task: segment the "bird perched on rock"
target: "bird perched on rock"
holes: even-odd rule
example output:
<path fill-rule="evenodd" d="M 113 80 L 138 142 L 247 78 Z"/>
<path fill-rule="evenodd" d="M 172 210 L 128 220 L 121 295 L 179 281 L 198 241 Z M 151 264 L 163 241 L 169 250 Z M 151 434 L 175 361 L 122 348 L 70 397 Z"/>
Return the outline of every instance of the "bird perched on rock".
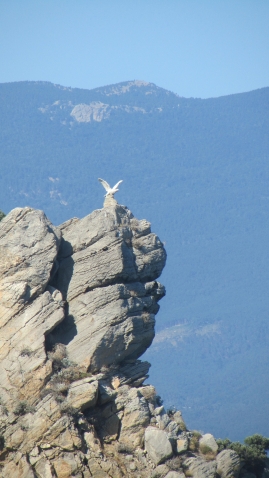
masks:
<path fill-rule="evenodd" d="M 103 186 L 107 192 L 105 195 L 105 197 L 111 196 L 113 197 L 115 193 L 119 190 L 118 188 L 119 184 L 123 182 L 123 180 L 121 180 L 114 185 L 112 189 L 109 184 L 104 180 L 100 178 L 98 178 L 99 181 Z"/>

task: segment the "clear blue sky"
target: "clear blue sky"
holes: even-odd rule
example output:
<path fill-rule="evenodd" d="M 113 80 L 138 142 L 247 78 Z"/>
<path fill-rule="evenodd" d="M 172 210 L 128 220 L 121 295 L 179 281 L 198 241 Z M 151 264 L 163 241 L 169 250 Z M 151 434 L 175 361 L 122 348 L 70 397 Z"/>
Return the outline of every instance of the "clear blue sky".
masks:
<path fill-rule="evenodd" d="M 269 0 L 56 0 L 0 0 L 0 82 L 28 80 L 43 80 L 63 85 L 88 89 L 128 80 L 139 79 L 151 82 L 186 97 L 200 97 L 204 98 L 248 91 L 269 85 Z"/>

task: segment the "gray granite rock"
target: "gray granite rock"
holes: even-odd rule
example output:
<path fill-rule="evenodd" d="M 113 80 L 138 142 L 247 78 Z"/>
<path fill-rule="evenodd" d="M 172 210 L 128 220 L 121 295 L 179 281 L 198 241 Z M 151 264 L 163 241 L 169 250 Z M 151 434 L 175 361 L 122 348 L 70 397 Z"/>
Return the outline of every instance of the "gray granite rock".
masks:
<path fill-rule="evenodd" d="M 176 452 L 179 454 L 185 453 L 188 449 L 188 437 L 185 435 L 179 435 L 176 440 Z"/>
<path fill-rule="evenodd" d="M 40 459 L 35 466 L 35 470 L 37 474 L 38 477 L 47 478 L 53 478 L 53 474 L 51 465 L 49 461 L 45 458 L 44 457 Z"/>
<path fill-rule="evenodd" d="M 212 434 L 208 433 L 203 435 L 202 436 L 199 441 L 199 449 L 201 452 L 207 454 L 205 453 L 211 452 L 215 454 L 216 454 L 218 450 L 218 446 L 215 439 Z"/>
<path fill-rule="evenodd" d="M 206 461 L 204 460 L 200 457 L 191 457 L 184 460 L 183 465 L 186 474 L 190 475 L 194 478 L 214 478 L 216 475 L 217 465 L 215 460 L 211 461 Z"/>
<path fill-rule="evenodd" d="M 83 411 L 88 408 L 92 407 L 96 404 L 98 395 L 98 380 L 91 380 L 91 378 L 85 378 L 74 382 L 70 385 L 67 397 L 67 401 L 70 405 L 76 409 Z"/>
<path fill-rule="evenodd" d="M 123 417 L 121 421 L 121 434 L 120 432 L 119 442 L 127 444 L 131 448 L 136 448 L 143 445 L 144 439 L 144 431 L 145 427 L 149 424 L 150 420 L 150 414 L 147 402 L 141 393 L 135 388 L 131 388 L 126 398 Z"/>
<path fill-rule="evenodd" d="M 43 211 L 35 210 L 28 208 L 16 208 L 9 213 L 0 223 L 0 308 L 1 326 L 5 325 L 9 319 L 25 307 L 26 304 L 42 293 L 43 293 L 49 281 L 53 265 L 56 258 L 61 236 L 60 230 L 52 225 L 45 215 Z"/>
<path fill-rule="evenodd" d="M 164 478 L 185 478 L 185 476 L 183 472 L 171 471 L 169 471 L 167 475 L 166 474 Z"/>
<path fill-rule="evenodd" d="M 51 374 L 51 362 L 47 360 L 45 348 L 45 336 L 55 328 L 64 318 L 63 302 L 61 293 L 48 285 L 49 280 L 55 266 L 57 253 L 60 244 L 61 232 L 51 224 L 42 211 L 35 210 L 28 208 L 17 208 L 10 212 L 0 223 L 0 340 L 0 369 L 1 377 L 0 392 L 2 400 L 9 409 L 13 408 L 17 400 L 29 399 L 33 401 L 38 394 L 48 376 Z"/>
<path fill-rule="evenodd" d="M 127 208 L 118 205 L 113 197 L 105 199 L 105 207 L 80 220 L 76 218 L 69 220 L 58 229 L 53 226 L 42 212 L 28 208 L 13 210 L 0 224 L 0 369 L 1 381 L 0 386 L 1 478 L 67 478 L 71 476 L 81 477 L 145 478 L 149 477 L 184 478 L 182 471 L 182 457 L 172 455 L 186 452 L 189 432 L 178 434 L 186 428 L 180 412 L 166 413 L 163 407 L 159 407 L 154 386 L 142 384 L 148 376 L 150 364 L 137 359 L 150 344 L 154 336 L 155 315 L 159 308 L 158 302 L 164 295 L 164 289 L 156 280 L 164 267 L 166 256 L 162 243 L 151 231 L 149 222 L 136 220 Z M 208 462 L 195 454 L 183 462 L 184 471 L 195 478 L 214 478 L 216 471 L 216 461 Z M 236 477 L 234 462 L 230 473 L 228 456 L 220 455 L 218 462 L 218 472 L 221 478 Z"/>
<path fill-rule="evenodd" d="M 64 311 L 60 293 L 55 293 L 50 289 L 42 294 L 37 298 L 25 309 L 18 314 L 11 318 L 7 325 L 1 329 L 1 357 L 0 368 L 1 378 L 0 391 L 2 400 L 9 409 L 14 407 L 14 403 L 18 400 L 34 400 L 38 395 L 52 371 L 52 362 L 47 359 L 45 348 L 45 335 L 64 319 Z"/>
<path fill-rule="evenodd" d="M 164 478 L 164 477 L 169 471 L 169 469 L 167 465 L 163 464 L 162 465 L 158 465 L 153 471 L 151 475 L 151 478 Z"/>
<path fill-rule="evenodd" d="M 239 474 L 240 468 L 240 459 L 238 455 L 235 451 L 231 450 L 223 450 L 218 454 L 216 458 L 217 468 L 217 472 L 220 476 L 222 478 L 237 478 Z"/>
<path fill-rule="evenodd" d="M 178 424 L 180 429 L 182 430 L 186 430 L 186 426 L 181 413 L 179 410 L 177 411 L 173 414 L 173 421 L 174 421 Z"/>
<path fill-rule="evenodd" d="M 157 465 L 161 463 L 172 456 L 173 452 L 171 444 L 169 440 L 165 431 L 150 426 L 145 429 L 145 448 L 151 460 Z"/>
<path fill-rule="evenodd" d="M 68 316 L 62 326 L 55 330 L 51 337 L 52 342 L 62 341 L 67 344 L 69 357 L 87 370 L 95 371 L 106 365 L 121 362 L 126 359 L 136 359 L 146 350 L 153 340 L 154 334 L 155 315 L 159 308 L 157 302 L 164 294 L 164 288 L 155 280 L 160 274 L 165 264 L 166 254 L 162 244 L 156 235 L 150 232 L 149 222 L 136 220 L 127 208 L 116 204 L 94 212 L 81 220 L 70 221 L 62 227 L 63 238 L 59 253 L 59 268 L 51 284 L 62 292 L 68 303 Z"/>

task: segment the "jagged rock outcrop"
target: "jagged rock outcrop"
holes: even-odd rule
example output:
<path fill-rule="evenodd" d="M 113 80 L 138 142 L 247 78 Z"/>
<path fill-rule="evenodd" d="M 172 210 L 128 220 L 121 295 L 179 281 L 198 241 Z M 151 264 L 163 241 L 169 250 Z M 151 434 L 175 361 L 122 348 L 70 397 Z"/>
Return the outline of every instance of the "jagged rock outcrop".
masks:
<path fill-rule="evenodd" d="M 239 474 L 240 470 L 240 461 L 239 457 L 235 451 L 231 450 L 222 450 L 218 455 L 216 459 L 217 467 L 217 471 L 218 475 L 222 478 L 237 478 Z"/>
<path fill-rule="evenodd" d="M 199 457 L 190 457 L 186 459 L 183 463 L 184 469 L 186 474 L 195 478 L 214 478 L 216 475 L 217 466 L 215 460 L 211 461 L 206 461 L 202 458 L 198 456 Z"/>
<path fill-rule="evenodd" d="M 61 342 L 66 343 L 69 358 L 77 363 L 86 370 L 97 371 L 103 366 L 121 362 L 126 359 L 137 359 L 153 341 L 154 333 L 155 315 L 159 308 L 157 302 L 164 294 L 164 288 L 156 280 L 164 267 L 166 256 L 162 243 L 155 234 L 150 233 L 150 224 L 146 221 L 139 221 L 134 218 L 128 209 L 118 205 L 112 205 L 96 211 L 83 219 L 69 221 L 61 227 L 62 240 L 58 256 L 59 267 L 53 280 L 54 287 L 60 290 L 67 303 L 68 311 L 65 322 L 50 335 L 51 343 Z"/>
<path fill-rule="evenodd" d="M 9 409 L 13 407 L 16 401 L 28 397 L 35 398 L 43 386 L 52 369 L 51 362 L 47 360 L 44 344 L 46 334 L 65 318 L 61 293 L 51 287 L 47 287 L 60 244 L 61 232 L 51 224 L 42 211 L 38 211 L 27 208 L 22 209 L 16 208 L 0 223 L 0 323 L 1 327 L 0 350 L 0 372 L 1 376 L 0 393 L 2 403 Z"/>
<path fill-rule="evenodd" d="M 152 477 L 181 478 L 187 476 L 215 478 L 237 476 L 240 462 L 235 452 L 217 452 L 215 439 L 210 435 L 203 435 L 195 450 L 193 434 L 187 430 L 180 411 L 166 412 L 159 399 L 153 386 L 144 384 L 150 365 L 138 359 L 151 343 L 154 336 L 155 315 L 159 308 L 158 302 L 165 294 L 164 288 L 157 280 L 165 264 L 166 254 L 163 245 L 157 236 L 152 233 L 149 222 L 136 220 L 126 207 L 119 206 L 113 198 L 108 197 L 103 208 L 80 220 L 75 218 L 55 228 L 42 212 L 27 208 L 13 210 L 0 224 L 0 323 L 1 331 L 0 354 L 0 442 L 0 478 L 89 478 Z"/>

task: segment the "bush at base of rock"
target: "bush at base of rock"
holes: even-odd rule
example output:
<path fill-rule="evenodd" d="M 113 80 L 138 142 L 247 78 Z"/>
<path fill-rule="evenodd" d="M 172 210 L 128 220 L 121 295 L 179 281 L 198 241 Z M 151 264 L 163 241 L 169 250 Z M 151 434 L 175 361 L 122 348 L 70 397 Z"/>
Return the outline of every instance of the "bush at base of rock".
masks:
<path fill-rule="evenodd" d="M 266 452 L 269 450 L 269 438 L 263 436 L 258 434 L 253 435 L 245 438 L 243 445 L 239 442 L 232 442 L 228 439 L 220 440 L 222 439 L 216 440 L 220 451 L 228 449 L 235 451 L 239 455 L 240 459 L 244 461 L 244 469 L 250 472 L 254 473 L 258 476 L 261 476 L 266 464 L 267 454 Z"/>

